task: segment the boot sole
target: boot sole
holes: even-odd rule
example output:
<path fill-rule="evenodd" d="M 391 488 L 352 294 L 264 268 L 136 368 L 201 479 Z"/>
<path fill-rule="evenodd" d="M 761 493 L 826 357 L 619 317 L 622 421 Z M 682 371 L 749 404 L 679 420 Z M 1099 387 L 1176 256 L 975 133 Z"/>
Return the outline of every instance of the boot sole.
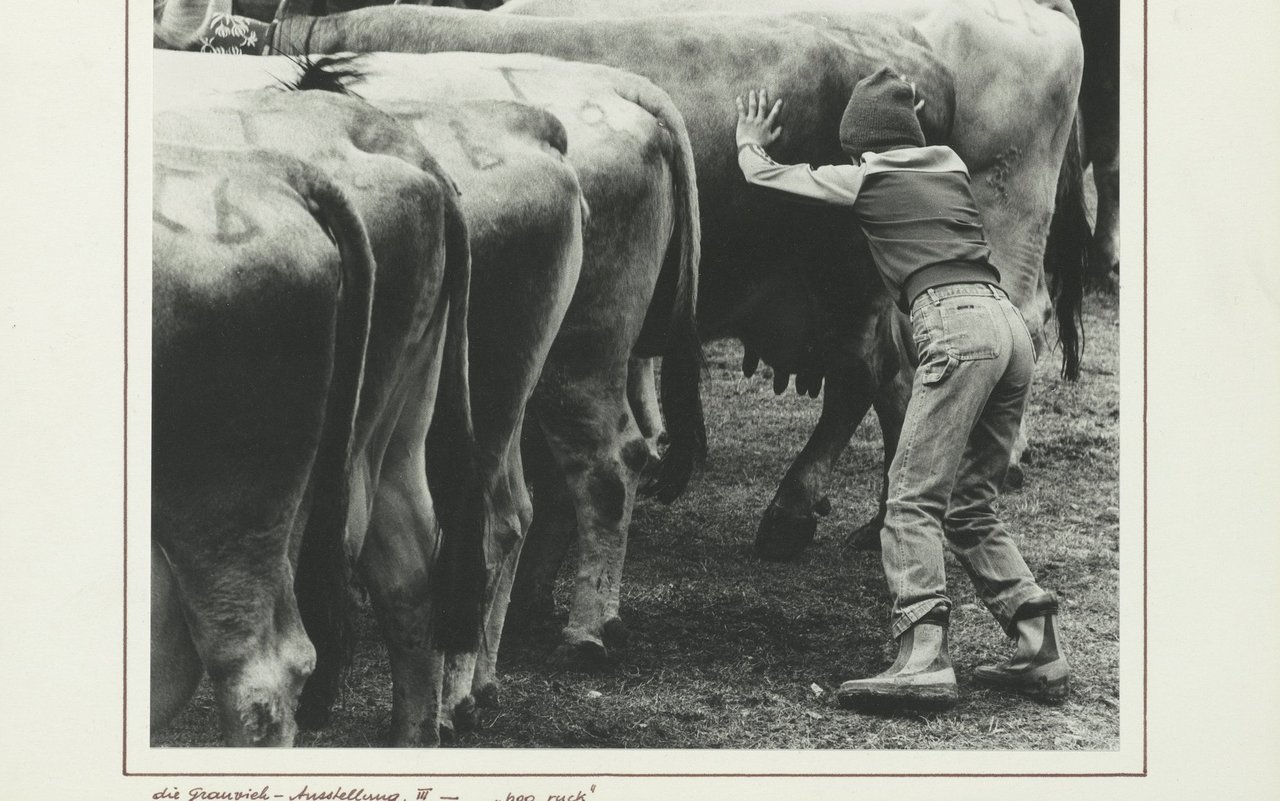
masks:
<path fill-rule="evenodd" d="M 1049 705 L 1060 705 L 1066 701 L 1070 693 L 1070 684 L 1069 675 L 1053 678 L 1042 676 L 1020 678 L 1016 679 L 990 676 L 975 672 L 974 677 L 977 682 L 990 688 L 1017 693 Z"/>
<path fill-rule="evenodd" d="M 860 711 L 881 712 L 904 711 L 944 711 L 955 706 L 958 700 L 958 691 L 955 686 L 933 687 L 917 685 L 904 687 L 862 687 L 837 690 L 837 702 L 840 707 Z"/>

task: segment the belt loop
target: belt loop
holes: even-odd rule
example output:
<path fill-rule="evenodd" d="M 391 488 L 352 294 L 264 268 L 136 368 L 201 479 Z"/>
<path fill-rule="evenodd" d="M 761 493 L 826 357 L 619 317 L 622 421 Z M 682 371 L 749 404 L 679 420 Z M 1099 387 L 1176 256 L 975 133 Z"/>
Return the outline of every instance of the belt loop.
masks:
<path fill-rule="evenodd" d="M 926 291 L 932 305 L 936 306 L 940 305 L 940 301 L 938 298 L 934 288 L 930 287 Z"/>

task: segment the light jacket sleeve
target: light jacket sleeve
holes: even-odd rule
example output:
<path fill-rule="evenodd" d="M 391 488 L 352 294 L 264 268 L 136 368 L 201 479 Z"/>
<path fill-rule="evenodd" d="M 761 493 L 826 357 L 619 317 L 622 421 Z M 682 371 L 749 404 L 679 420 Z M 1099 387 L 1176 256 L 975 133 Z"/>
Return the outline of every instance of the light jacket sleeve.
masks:
<path fill-rule="evenodd" d="M 782 191 L 795 197 L 839 205 L 854 205 L 864 178 L 864 166 L 851 164 L 822 166 L 814 168 L 806 164 L 784 165 L 774 162 L 759 145 L 748 145 L 739 149 L 738 156 L 739 165 L 747 181 L 752 184 Z"/>

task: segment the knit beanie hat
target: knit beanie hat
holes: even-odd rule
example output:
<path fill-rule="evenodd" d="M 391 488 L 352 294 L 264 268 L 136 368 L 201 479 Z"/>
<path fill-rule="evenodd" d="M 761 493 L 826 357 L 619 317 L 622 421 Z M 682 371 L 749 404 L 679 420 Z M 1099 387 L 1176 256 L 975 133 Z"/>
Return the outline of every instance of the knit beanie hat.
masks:
<path fill-rule="evenodd" d="M 883 67 L 855 85 L 840 123 L 839 138 L 843 150 L 852 157 L 860 158 L 864 151 L 878 152 L 904 146 L 925 146 L 925 139 L 915 112 L 911 87 L 887 67 Z"/>

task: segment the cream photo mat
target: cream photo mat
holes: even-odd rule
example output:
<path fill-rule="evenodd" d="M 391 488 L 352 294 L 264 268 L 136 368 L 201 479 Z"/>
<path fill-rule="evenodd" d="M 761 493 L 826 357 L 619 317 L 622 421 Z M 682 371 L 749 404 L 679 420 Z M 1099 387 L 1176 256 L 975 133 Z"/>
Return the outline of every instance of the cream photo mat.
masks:
<path fill-rule="evenodd" d="M 150 21 L 146 4 L 130 4 L 129 65 L 125 73 L 125 3 L 10 11 L 6 215 L 3 373 L 7 378 L 2 529 L 10 548 L 3 581 L 6 617 L 1 678 L 7 719 L 0 753 L 12 798 L 190 798 L 192 790 L 247 791 L 270 785 L 271 795 L 360 786 L 370 793 L 482 799 L 578 793 L 597 799 L 712 797 L 980 797 L 1027 792 L 1046 796 L 1199 797 L 1239 780 L 1250 797 L 1276 792 L 1277 690 L 1267 680 L 1276 653 L 1267 615 L 1276 598 L 1274 523 L 1255 511 L 1276 485 L 1280 425 L 1261 414 L 1277 407 L 1277 379 L 1268 345 L 1280 344 L 1280 285 L 1275 274 L 1280 180 L 1252 136 L 1260 119 L 1264 145 L 1277 142 L 1278 101 L 1255 77 L 1275 75 L 1280 61 L 1264 34 L 1277 29 L 1280 10 L 1265 2 L 1152 6 L 1127 1 L 1123 11 L 1122 112 L 1124 281 L 1121 290 L 1121 746 L 1116 752 L 1054 753 L 827 751 L 731 752 L 444 749 L 440 751 L 152 749 L 147 745 L 146 679 L 147 552 L 135 532 L 148 532 Z M 1114 774 L 1110 777 L 764 777 L 768 774 Z M 125 241 L 125 104 L 129 114 L 128 237 Z M 758 775 L 640 778 L 626 773 Z M 124 660 L 126 575 L 129 581 L 128 664 Z M 128 329 L 128 416 L 125 412 L 125 325 Z M 1242 614 L 1226 604 L 1235 593 L 1248 598 Z M 126 526 L 131 533 L 128 565 L 123 558 Z"/>

